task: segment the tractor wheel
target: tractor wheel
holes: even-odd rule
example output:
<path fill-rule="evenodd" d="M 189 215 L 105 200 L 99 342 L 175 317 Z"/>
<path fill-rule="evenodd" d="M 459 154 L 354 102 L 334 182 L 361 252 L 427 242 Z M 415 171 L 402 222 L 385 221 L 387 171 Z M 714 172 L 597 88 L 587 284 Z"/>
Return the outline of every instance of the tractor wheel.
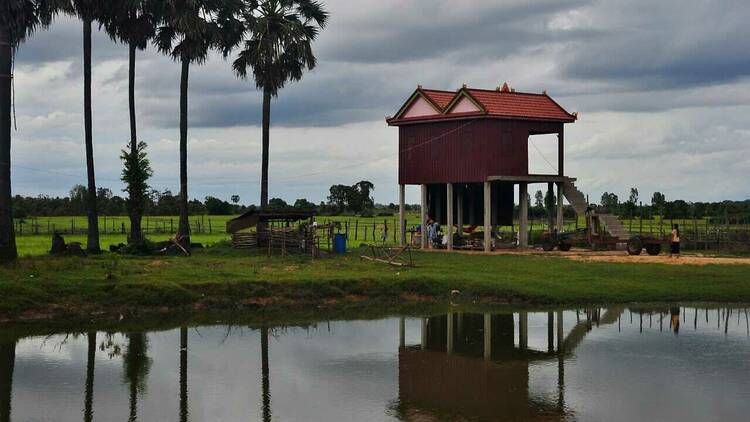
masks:
<path fill-rule="evenodd" d="M 643 249 L 643 243 L 641 237 L 633 237 L 628 241 L 627 246 L 627 250 L 629 254 L 633 256 L 640 255 Z"/>
<path fill-rule="evenodd" d="M 543 241 L 542 245 L 542 249 L 547 252 L 552 251 L 553 251 L 556 245 L 556 243 L 550 238 L 545 238 Z"/>
<path fill-rule="evenodd" d="M 566 252 L 570 250 L 572 246 L 570 243 L 566 243 L 562 242 L 564 243 L 560 243 L 558 247 L 560 251 Z"/>
<path fill-rule="evenodd" d="M 648 254 L 652 256 L 656 256 L 660 254 L 661 252 L 661 244 L 655 243 L 657 244 L 650 244 L 645 247 Z"/>

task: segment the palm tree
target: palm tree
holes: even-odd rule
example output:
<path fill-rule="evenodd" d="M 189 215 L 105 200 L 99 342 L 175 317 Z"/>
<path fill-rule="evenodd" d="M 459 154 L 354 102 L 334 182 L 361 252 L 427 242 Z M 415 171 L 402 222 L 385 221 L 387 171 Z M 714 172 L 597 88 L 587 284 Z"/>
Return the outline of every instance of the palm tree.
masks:
<path fill-rule="evenodd" d="M 240 9 L 236 0 L 163 0 L 159 13 L 163 23 L 157 30 L 155 42 L 159 50 L 181 63 L 180 108 L 180 189 L 178 238 L 188 248 L 190 232 L 188 217 L 187 143 L 188 123 L 188 89 L 190 64 L 202 64 L 207 60 L 210 49 L 222 48 L 227 37 L 226 30 L 223 21 Z"/>
<path fill-rule="evenodd" d="M 0 375 L 0 403 L 0 422 L 9 422 L 11 419 L 11 405 L 14 365 L 15 365 L 15 357 L 16 341 L 3 340 L 0 344 Z"/>
<path fill-rule="evenodd" d="M 14 261 L 17 257 L 17 253 L 12 212 L 11 167 L 11 110 L 13 59 L 17 49 L 37 28 L 48 26 L 56 11 L 54 0 L 3 0 L 0 6 L 0 264 Z"/>
<path fill-rule="evenodd" d="M 142 161 L 139 157 L 145 158 L 145 143 L 141 149 L 137 136 L 135 96 L 136 54 L 138 50 L 144 50 L 155 34 L 158 22 L 157 7 L 157 2 L 153 0 L 122 0 L 108 3 L 103 24 L 107 32 L 113 40 L 120 41 L 128 45 L 129 51 L 129 95 L 130 133 L 129 151 L 122 151 L 127 173 L 125 177 L 129 199 L 128 204 L 131 231 L 128 241 L 132 243 L 139 243 L 144 240 L 141 224 L 146 192 L 148 187 L 143 179 L 147 179 L 150 175 L 149 169 L 139 165 Z M 133 177 L 134 175 L 143 177 Z"/>
<path fill-rule="evenodd" d="M 241 78 L 247 78 L 248 68 L 252 70 L 257 89 L 263 90 L 262 128 L 262 164 L 261 187 L 261 207 L 268 207 L 268 176 L 271 100 L 287 82 L 301 80 L 304 70 L 315 68 L 316 62 L 311 45 L 319 33 L 325 26 L 329 16 L 320 3 L 312 0 L 245 0 L 245 9 L 243 15 L 243 23 L 249 38 L 245 40 L 243 47 L 233 64 L 234 71 Z"/>
<path fill-rule="evenodd" d="M 84 405 L 84 422 L 91 422 L 93 419 L 93 405 L 94 383 L 95 368 L 96 348 L 96 332 L 89 332 L 87 335 L 88 344 L 87 351 L 86 378 L 85 382 Z"/>
<path fill-rule="evenodd" d="M 92 56 L 92 25 L 95 20 L 102 20 L 106 13 L 107 8 L 104 0 L 72 0 L 66 7 L 68 14 L 79 17 L 83 23 L 84 84 L 84 119 L 85 141 L 87 176 L 87 214 L 88 224 L 87 253 L 100 253 L 96 188 L 93 151 L 92 118 L 92 100 L 91 96 L 92 78 L 91 62 Z"/>

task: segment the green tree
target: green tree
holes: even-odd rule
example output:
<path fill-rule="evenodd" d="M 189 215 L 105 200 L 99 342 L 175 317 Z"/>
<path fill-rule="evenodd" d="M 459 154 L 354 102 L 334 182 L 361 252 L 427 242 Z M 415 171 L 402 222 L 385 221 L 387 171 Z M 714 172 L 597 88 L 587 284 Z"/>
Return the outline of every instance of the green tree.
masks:
<path fill-rule="evenodd" d="M 188 201 L 187 152 L 188 126 L 188 94 L 190 64 L 204 64 L 211 49 L 218 48 L 226 48 L 227 32 L 226 27 L 231 26 L 227 23 L 239 8 L 239 3 L 233 0 L 162 0 L 158 13 L 161 18 L 161 25 L 157 30 L 155 40 L 159 50 L 181 64 L 180 104 L 180 186 L 178 235 L 182 238 L 185 246 L 190 245 L 190 235 Z"/>
<path fill-rule="evenodd" d="M 129 402 L 130 412 L 129 421 L 137 421 L 137 403 L 138 395 L 146 391 L 147 379 L 152 363 L 152 359 L 148 357 L 148 339 L 145 333 L 140 332 L 136 333 L 127 334 L 128 344 L 123 355 L 123 381 L 129 384 L 130 390 Z"/>
<path fill-rule="evenodd" d="M 123 162 L 123 168 L 121 179 L 126 185 L 125 191 L 129 194 L 126 202 L 126 206 L 131 225 L 128 241 L 134 244 L 141 243 L 144 239 L 141 223 L 145 210 L 146 203 L 148 199 L 148 186 L 147 182 L 153 173 L 146 152 L 147 144 L 143 142 L 138 142 L 133 150 L 132 145 L 127 149 L 122 149 L 120 158 Z"/>
<path fill-rule="evenodd" d="M 537 190 L 535 194 L 535 204 L 534 204 L 536 208 L 541 209 L 544 207 L 544 195 L 542 191 L 543 190 Z"/>
<path fill-rule="evenodd" d="M 13 213 L 11 181 L 11 124 L 12 78 L 14 57 L 18 48 L 36 29 L 48 26 L 57 11 L 57 4 L 51 0 L 3 0 L 0 4 L 0 264 L 14 261 L 17 257 L 17 252 L 13 219 Z"/>
<path fill-rule="evenodd" d="M 651 202 L 653 209 L 663 215 L 666 202 L 666 199 L 664 194 L 660 192 L 655 192 L 652 196 Z"/>
<path fill-rule="evenodd" d="M 305 70 L 314 68 L 317 62 L 312 49 L 312 43 L 325 26 L 329 16 L 319 2 L 310 0 L 243 0 L 244 8 L 242 15 L 243 33 L 247 36 L 233 65 L 235 73 L 241 78 L 246 79 L 250 68 L 256 85 L 263 93 L 262 126 L 262 147 L 261 208 L 268 206 L 268 178 L 271 101 L 288 81 L 300 81 Z"/>

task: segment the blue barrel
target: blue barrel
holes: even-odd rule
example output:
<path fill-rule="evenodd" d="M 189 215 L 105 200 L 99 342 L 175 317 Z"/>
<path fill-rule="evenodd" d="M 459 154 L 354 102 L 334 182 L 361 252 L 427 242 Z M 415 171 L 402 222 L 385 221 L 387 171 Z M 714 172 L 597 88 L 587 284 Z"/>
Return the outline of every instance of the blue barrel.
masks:
<path fill-rule="evenodd" d="M 346 234 L 339 233 L 334 235 L 334 252 L 337 254 L 342 254 L 346 252 L 346 245 L 347 239 Z"/>

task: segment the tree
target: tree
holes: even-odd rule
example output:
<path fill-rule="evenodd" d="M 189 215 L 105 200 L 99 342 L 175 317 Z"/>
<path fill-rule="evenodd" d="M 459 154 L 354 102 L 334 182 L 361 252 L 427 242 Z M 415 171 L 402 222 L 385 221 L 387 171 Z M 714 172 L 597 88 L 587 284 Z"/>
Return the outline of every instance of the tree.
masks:
<path fill-rule="evenodd" d="M 269 202 L 267 208 L 270 209 L 278 211 L 282 211 L 286 210 L 290 207 L 289 206 L 287 202 L 280 198 L 272 198 Z"/>
<path fill-rule="evenodd" d="M 234 204 L 238 204 L 240 201 L 240 196 L 238 195 L 232 195 L 231 198 L 232 203 Z"/>
<path fill-rule="evenodd" d="M 295 209 L 303 211 L 315 211 L 317 206 L 313 203 L 304 198 L 301 198 L 296 200 L 293 206 Z"/>
<path fill-rule="evenodd" d="M 301 81 L 304 71 L 315 67 L 316 59 L 312 50 L 312 43 L 326 24 L 329 15 L 317 1 L 309 0 L 243 0 L 244 6 L 241 33 L 250 37 L 245 40 L 241 50 L 233 64 L 234 71 L 240 78 L 246 79 L 250 68 L 257 88 L 263 91 L 262 127 L 262 147 L 261 208 L 268 206 L 268 178 L 271 100 L 288 81 Z M 224 54 L 229 54 L 230 48 Z"/>
<path fill-rule="evenodd" d="M 147 384 L 146 379 L 150 371 L 152 363 L 152 359 L 148 357 L 148 338 L 144 332 L 126 334 L 128 341 L 128 345 L 123 356 L 123 381 L 128 383 L 130 388 L 130 414 L 129 421 L 137 421 L 137 400 L 139 393 L 142 394 L 146 389 Z"/>
<path fill-rule="evenodd" d="M 209 215 L 231 215 L 232 211 L 232 206 L 227 202 L 214 197 L 209 196 L 205 198 L 205 207 Z"/>
<path fill-rule="evenodd" d="M 56 5 L 52 0 L 3 0 L 0 4 L 0 264 L 14 261 L 17 257 L 17 253 L 13 217 L 11 178 L 11 111 L 13 63 L 16 50 L 38 28 L 48 26 L 57 10 Z"/>
<path fill-rule="evenodd" d="M 544 207 L 544 195 L 542 191 L 543 190 L 537 190 L 535 194 L 535 207 L 541 209 Z"/>
<path fill-rule="evenodd" d="M 147 182 L 153 173 L 146 152 L 147 144 L 143 142 L 138 142 L 135 148 L 123 149 L 120 157 L 124 163 L 121 179 L 126 185 L 125 191 L 129 194 L 126 202 L 126 206 L 130 221 L 130 234 L 128 239 L 129 243 L 137 244 L 143 241 L 144 237 L 141 225 L 142 219 L 145 212 L 145 207 L 148 197 L 148 186 Z"/>
<path fill-rule="evenodd" d="M 188 90 L 190 65 L 194 63 L 199 65 L 205 62 L 211 49 L 216 48 L 227 49 L 228 30 L 224 32 L 224 25 L 231 26 L 231 18 L 238 9 L 240 4 L 232 0 L 162 0 L 159 12 L 161 19 L 161 26 L 157 29 L 155 41 L 160 51 L 168 55 L 174 60 L 181 62 L 180 108 L 180 185 L 178 237 L 180 236 L 184 245 L 190 246 L 190 232 L 188 214 L 187 141 L 188 127 Z"/>
<path fill-rule="evenodd" d="M 664 207 L 666 203 L 666 199 L 664 194 L 659 192 L 654 192 L 651 201 L 652 206 L 655 210 L 661 214 L 663 214 L 664 210 Z"/>
<path fill-rule="evenodd" d="M 619 207 L 619 199 L 617 195 L 613 193 L 603 192 L 601 199 L 601 205 L 607 210 L 611 212 L 616 212 Z"/>
<path fill-rule="evenodd" d="M 100 253 L 96 188 L 93 150 L 92 117 L 92 67 L 91 63 L 92 57 L 92 26 L 94 21 L 98 20 L 102 21 L 108 12 L 104 0 L 73 0 L 65 5 L 65 11 L 69 14 L 80 18 L 83 22 L 84 100 L 84 130 L 87 176 L 87 214 L 88 224 L 86 249 L 90 253 Z"/>
<path fill-rule="evenodd" d="M 125 163 L 126 167 L 123 171 L 123 181 L 129 186 L 125 189 L 129 195 L 128 207 L 131 230 L 129 241 L 136 243 L 143 241 L 141 226 L 144 198 L 147 187 L 146 181 L 151 175 L 149 164 L 145 156 L 146 144 L 138 142 L 137 131 L 135 95 L 136 56 L 137 50 L 145 50 L 149 42 L 155 36 L 156 26 L 158 22 L 157 3 L 153 0 L 127 0 L 107 2 L 103 22 L 105 29 L 113 40 L 120 41 L 128 45 L 129 53 L 129 98 L 130 136 L 129 151 L 122 151 L 121 158 Z M 129 181 L 135 184 L 130 186 Z"/>

